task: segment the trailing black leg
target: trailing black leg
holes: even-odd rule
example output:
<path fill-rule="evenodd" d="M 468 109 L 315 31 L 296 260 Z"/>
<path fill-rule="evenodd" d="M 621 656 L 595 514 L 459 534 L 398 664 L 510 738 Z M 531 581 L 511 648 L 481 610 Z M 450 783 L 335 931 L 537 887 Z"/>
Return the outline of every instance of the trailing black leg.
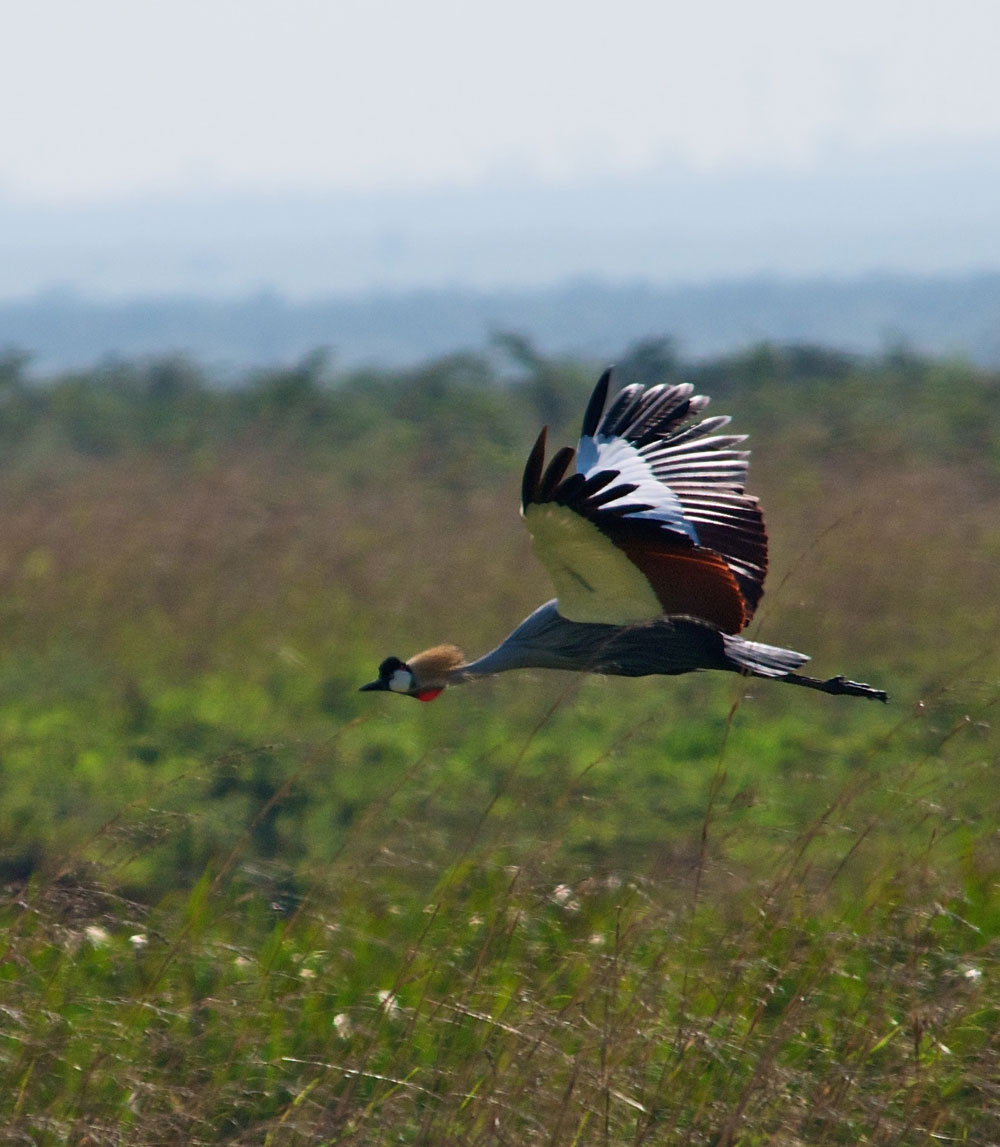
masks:
<path fill-rule="evenodd" d="M 805 675 L 790 673 L 779 679 L 787 682 L 835 695 L 845 695 L 865 697 L 887 703 L 889 698 L 885 691 L 864 683 L 855 682 L 840 675 L 824 680 L 817 679 Z"/>

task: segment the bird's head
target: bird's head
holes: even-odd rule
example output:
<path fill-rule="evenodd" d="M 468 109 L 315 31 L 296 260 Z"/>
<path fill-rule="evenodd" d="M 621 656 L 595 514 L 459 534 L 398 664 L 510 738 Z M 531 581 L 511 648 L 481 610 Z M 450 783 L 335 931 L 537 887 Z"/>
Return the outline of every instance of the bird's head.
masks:
<path fill-rule="evenodd" d="M 377 679 L 360 687 L 360 691 L 386 691 L 410 696 L 426 703 L 434 699 L 452 682 L 453 672 L 465 664 L 465 657 L 459 649 L 452 645 L 441 645 L 417 654 L 405 662 L 394 656 L 386 658 L 379 666 Z"/>

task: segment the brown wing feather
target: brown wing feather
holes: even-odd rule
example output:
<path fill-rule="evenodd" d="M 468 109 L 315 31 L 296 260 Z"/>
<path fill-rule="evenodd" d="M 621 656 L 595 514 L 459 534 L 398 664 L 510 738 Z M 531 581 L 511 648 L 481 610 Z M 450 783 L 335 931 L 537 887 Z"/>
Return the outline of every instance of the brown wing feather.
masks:
<path fill-rule="evenodd" d="M 743 597 L 733 573 L 724 559 L 714 552 L 699 547 L 674 543 L 664 539 L 629 538 L 626 530 L 616 530 L 612 540 L 649 581 L 666 615 L 682 614 L 708 621 L 727 634 L 739 633 L 748 619 Z"/>

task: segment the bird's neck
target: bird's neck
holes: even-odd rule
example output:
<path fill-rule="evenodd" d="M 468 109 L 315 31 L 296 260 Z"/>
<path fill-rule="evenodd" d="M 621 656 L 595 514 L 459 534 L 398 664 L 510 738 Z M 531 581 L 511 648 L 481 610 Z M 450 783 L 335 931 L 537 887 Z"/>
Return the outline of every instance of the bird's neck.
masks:
<path fill-rule="evenodd" d="M 570 625 L 558 614 L 554 600 L 536 609 L 498 646 L 474 661 L 455 667 L 449 677 L 449 684 L 459 684 L 474 679 L 516 669 L 535 668 L 565 669 L 574 667 L 556 642 L 546 642 L 546 635 Z"/>

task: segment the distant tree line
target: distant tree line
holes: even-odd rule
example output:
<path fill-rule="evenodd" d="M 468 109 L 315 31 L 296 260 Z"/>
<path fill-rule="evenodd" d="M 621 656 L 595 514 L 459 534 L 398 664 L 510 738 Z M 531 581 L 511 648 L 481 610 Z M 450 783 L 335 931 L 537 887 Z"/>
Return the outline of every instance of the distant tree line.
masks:
<path fill-rule="evenodd" d="M 537 424 L 544 423 L 566 436 L 575 432 L 575 420 L 603 362 L 546 355 L 524 334 L 497 333 L 487 351 L 448 354 L 406 369 L 338 368 L 324 351 L 314 351 L 289 367 L 252 369 L 224 379 L 184 355 L 105 362 L 91 369 L 37 376 L 27 355 L 13 348 L 0 353 L 0 467 L 31 463 L 61 450 L 98 457 L 133 451 L 169 449 L 181 456 L 251 440 L 306 451 L 317 458 L 382 434 L 419 458 L 420 448 L 466 453 L 494 449 L 518 458 Z M 771 423 L 813 422 L 817 451 L 876 451 L 884 460 L 899 451 L 940 462 L 961 460 L 1000 470 L 1000 371 L 917 355 L 902 345 L 870 357 L 816 345 L 759 343 L 735 354 L 685 362 L 670 338 L 657 338 L 634 342 L 615 364 L 618 384 L 687 381 L 736 418 L 739 430 L 766 430 Z"/>

